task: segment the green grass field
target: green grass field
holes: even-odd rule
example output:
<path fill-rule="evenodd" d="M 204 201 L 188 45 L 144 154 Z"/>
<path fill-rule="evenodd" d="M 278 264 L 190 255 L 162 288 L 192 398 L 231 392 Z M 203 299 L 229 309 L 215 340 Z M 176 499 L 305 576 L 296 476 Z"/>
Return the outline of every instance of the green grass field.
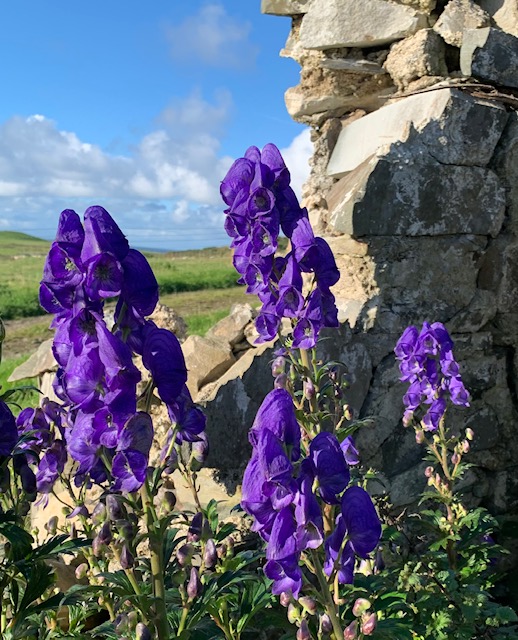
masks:
<path fill-rule="evenodd" d="M 248 299 L 242 287 L 236 285 L 237 275 L 232 265 L 230 250 L 225 247 L 181 252 L 161 253 L 145 252 L 159 283 L 161 302 L 172 307 L 186 319 L 190 333 L 202 334 L 215 322 L 226 315 L 234 302 L 241 302 Z M 0 314 L 5 321 L 42 315 L 38 302 L 38 285 L 41 277 L 44 260 L 49 247 L 49 242 L 18 232 L 0 232 Z"/>

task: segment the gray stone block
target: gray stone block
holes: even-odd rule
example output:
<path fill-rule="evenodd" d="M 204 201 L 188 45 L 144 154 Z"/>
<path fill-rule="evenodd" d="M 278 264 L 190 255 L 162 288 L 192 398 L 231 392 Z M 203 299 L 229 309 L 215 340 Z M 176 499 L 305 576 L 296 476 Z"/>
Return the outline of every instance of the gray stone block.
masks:
<path fill-rule="evenodd" d="M 333 205 L 329 212 L 330 227 L 336 232 L 349 234 L 355 237 L 383 235 L 410 236 L 434 236 L 458 234 L 488 235 L 496 236 L 501 228 L 505 211 L 505 193 L 494 171 L 477 167 L 450 166 L 431 161 L 423 162 L 407 157 L 403 160 L 394 153 L 383 157 L 373 156 L 341 180 L 334 186 L 329 200 Z"/>
<path fill-rule="evenodd" d="M 462 75 L 475 77 L 489 82 L 518 89 L 518 38 L 498 29 L 488 27 L 481 29 L 469 29 L 464 32 L 460 58 L 461 69 Z"/>
<path fill-rule="evenodd" d="M 374 47 L 396 41 L 414 33 L 419 29 L 427 26 L 427 16 L 406 6 L 379 0 L 327 0 L 323 3 L 313 3 L 303 18 L 300 33 L 300 43 L 303 48 L 322 50 L 345 47 L 359 47 L 363 48 Z"/>
<path fill-rule="evenodd" d="M 311 0 L 261 0 L 261 13 L 280 16 L 289 16 L 302 14 L 307 12 L 310 4 Z"/>
<path fill-rule="evenodd" d="M 458 47 L 462 46 L 463 34 L 466 29 L 476 29 L 489 26 L 490 22 L 489 15 L 484 11 L 472 0 L 450 0 L 442 13 L 433 28 L 443 39 L 448 44 Z"/>

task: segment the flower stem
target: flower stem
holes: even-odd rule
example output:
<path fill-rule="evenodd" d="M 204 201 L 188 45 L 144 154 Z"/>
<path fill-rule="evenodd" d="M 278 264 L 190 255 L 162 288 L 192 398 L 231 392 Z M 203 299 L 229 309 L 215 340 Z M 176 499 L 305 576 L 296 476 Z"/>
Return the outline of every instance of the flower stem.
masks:
<path fill-rule="evenodd" d="M 343 634 L 339 618 L 333 598 L 326 579 L 324 575 L 321 563 L 317 553 L 315 550 L 311 550 L 311 555 L 315 569 L 315 572 L 320 585 L 325 606 L 326 612 L 329 616 L 333 627 L 333 632 L 335 636 L 335 640 L 342 640 Z"/>

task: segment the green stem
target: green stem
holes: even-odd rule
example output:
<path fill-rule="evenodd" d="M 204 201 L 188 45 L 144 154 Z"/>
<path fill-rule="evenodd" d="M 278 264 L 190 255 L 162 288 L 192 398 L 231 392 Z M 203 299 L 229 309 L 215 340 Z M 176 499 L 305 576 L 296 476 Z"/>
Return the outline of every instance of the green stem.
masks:
<path fill-rule="evenodd" d="M 152 498 L 149 491 L 147 479 L 142 486 L 141 491 L 143 505 L 145 513 L 146 523 L 149 538 L 151 571 L 152 577 L 153 594 L 155 599 L 154 611 L 155 615 L 155 624 L 158 640 L 169 640 L 169 626 L 165 601 L 165 590 L 163 564 L 163 553 L 161 537 L 157 531 L 156 524 L 156 515 L 153 507 Z"/>
<path fill-rule="evenodd" d="M 332 623 L 335 640 L 342 640 L 343 636 L 343 632 L 333 598 L 326 579 L 317 553 L 315 550 L 311 550 L 311 554 L 315 570 L 316 576 L 319 582 L 324 600 L 326 611 Z"/>

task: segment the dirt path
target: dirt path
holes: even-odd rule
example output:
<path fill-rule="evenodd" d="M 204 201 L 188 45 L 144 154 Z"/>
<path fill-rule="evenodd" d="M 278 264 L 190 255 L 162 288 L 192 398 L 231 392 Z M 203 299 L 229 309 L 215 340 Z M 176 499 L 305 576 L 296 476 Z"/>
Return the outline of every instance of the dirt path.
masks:
<path fill-rule="evenodd" d="M 16 358 L 25 355 L 29 355 L 34 352 L 41 343 L 53 335 L 48 329 L 51 318 L 48 314 L 44 316 L 40 316 L 4 321 L 6 332 L 6 338 L 2 346 L 2 357 L 6 359 Z"/>

